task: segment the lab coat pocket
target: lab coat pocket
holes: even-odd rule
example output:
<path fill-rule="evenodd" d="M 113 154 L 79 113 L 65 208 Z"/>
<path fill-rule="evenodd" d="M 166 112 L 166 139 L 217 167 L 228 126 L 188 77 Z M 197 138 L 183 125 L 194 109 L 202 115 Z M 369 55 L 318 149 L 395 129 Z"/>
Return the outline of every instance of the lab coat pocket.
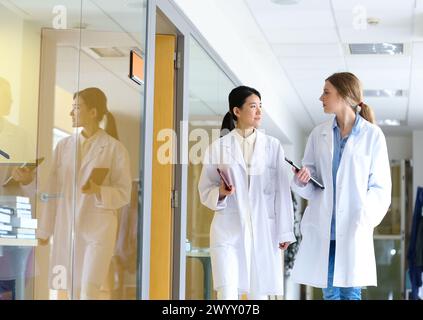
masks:
<path fill-rule="evenodd" d="M 303 214 L 300 224 L 300 231 L 303 235 L 305 227 L 306 228 L 310 225 L 309 216 L 308 211 L 309 213 L 309 207 L 307 206 Z"/>
<path fill-rule="evenodd" d="M 370 213 L 364 208 L 363 207 L 360 211 L 358 225 L 365 228 L 369 228 L 373 229 L 375 226 L 373 219 L 371 215 L 371 211 Z"/>
<path fill-rule="evenodd" d="M 265 179 L 263 183 L 264 187 L 263 192 L 267 195 L 273 195 L 275 192 L 276 180 L 277 176 L 277 172 L 276 168 L 268 167 L 267 166 L 266 171 L 264 174 L 264 179 Z"/>
<path fill-rule="evenodd" d="M 369 175 L 370 175 L 370 171 L 371 157 L 368 155 L 353 154 L 352 159 L 352 168 L 353 172 L 351 172 L 352 175 L 359 185 L 363 187 L 362 190 L 363 190 L 367 191 Z"/>

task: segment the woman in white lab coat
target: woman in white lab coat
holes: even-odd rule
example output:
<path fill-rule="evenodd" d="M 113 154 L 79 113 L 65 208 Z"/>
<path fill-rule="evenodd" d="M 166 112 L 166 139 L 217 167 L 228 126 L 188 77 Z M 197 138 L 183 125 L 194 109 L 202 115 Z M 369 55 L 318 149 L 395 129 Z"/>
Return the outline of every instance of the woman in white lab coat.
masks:
<path fill-rule="evenodd" d="M 117 214 L 119 209 L 129 203 L 131 191 L 131 177 L 128 151 L 118 139 L 113 117 L 107 109 L 107 98 L 99 88 L 88 88 L 74 94 L 73 108 L 71 112 L 73 127 L 83 127 L 82 132 L 61 140 L 55 150 L 46 204 L 41 216 L 37 235 L 41 239 L 47 239 L 53 235 L 53 245 L 50 273 L 51 289 L 68 290 L 69 298 L 79 299 L 100 299 L 100 289 L 106 278 L 115 245 L 118 220 Z M 100 186 L 88 178 L 94 168 L 108 168 L 109 170 Z M 108 117 L 105 131 L 99 125 L 104 116 Z M 83 188 L 88 180 L 88 186 Z"/>
<path fill-rule="evenodd" d="M 390 204 L 391 194 L 390 168 L 385 138 L 380 128 L 374 124 L 374 116 L 370 107 L 363 103 L 363 95 L 360 81 L 351 73 L 343 72 L 334 74 L 326 79 L 321 99 L 325 113 L 336 114 L 333 119 L 316 127 L 309 136 L 302 163 L 302 169 L 296 173 L 292 185 L 293 190 L 309 201 L 301 222 L 302 239 L 292 273 L 293 280 L 299 283 L 323 288 L 323 299 L 360 300 L 362 286 L 377 286 L 375 257 L 373 243 L 373 229 L 380 223 L 387 211 Z M 319 189 L 309 180 L 311 176 L 322 182 L 325 189 Z"/>
<path fill-rule="evenodd" d="M 238 294 L 247 293 L 250 299 L 264 299 L 269 295 L 283 294 L 283 275 L 281 251 L 286 249 L 289 244 L 296 241 L 293 231 L 293 211 L 288 177 L 284 170 L 284 151 L 279 141 L 257 130 L 262 116 L 260 92 L 243 85 L 232 90 L 229 96 L 229 110 L 223 122 L 222 129 L 230 132 L 213 142 L 205 153 L 199 184 L 200 202 L 215 212 L 210 231 L 210 249 L 214 287 L 218 294 L 218 299 L 238 299 Z M 231 191 L 227 190 L 216 169 L 220 168 L 232 186 Z"/>
<path fill-rule="evenodd" d="M 31 198 L 32 205 L 34 205 L 33 200 L 35 193 L 34 171 L 26 167 L 24 168 L 16 167 L 13 163 L 29 162 L 36 157 L 31 155 L 27 137 L 28 137 L 24 129 L 8 121 L 6 117 L 10 114 L 13 101 L 12 96 L 10 82 L 0 76 L 0 149 L 6 153 L 10 159 L 6 159 L 3 155 L 0 155 L 0 196 L 21 196 Z M 28 259 L 32 253 L 32 247 L 2 246 L 0 250 L 0 300 L 8 299 L 23 299 L 25 293 L 18 289 L 24 287 L 25 277 L 32 274 L 32 270 L 27 270 Z"/>

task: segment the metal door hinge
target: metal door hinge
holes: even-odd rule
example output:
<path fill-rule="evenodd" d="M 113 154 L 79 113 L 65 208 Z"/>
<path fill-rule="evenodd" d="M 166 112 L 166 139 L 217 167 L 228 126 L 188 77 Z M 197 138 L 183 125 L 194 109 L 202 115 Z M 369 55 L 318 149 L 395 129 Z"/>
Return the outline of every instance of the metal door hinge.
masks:
<path fill-rule="evenodd" d="M 179 206 L 179 202 L 178 197 L 179 195 L 177 190 L 172 190 L 171 195 L 171 207 L 174 208 L 178 208 Z"/>
<path fill-rule="evenodd" d="M 176 69 L 180 69 L 181 67 L 181 53 L 179 52 L 175 52 L 174 55 L 174 68 Z"/>

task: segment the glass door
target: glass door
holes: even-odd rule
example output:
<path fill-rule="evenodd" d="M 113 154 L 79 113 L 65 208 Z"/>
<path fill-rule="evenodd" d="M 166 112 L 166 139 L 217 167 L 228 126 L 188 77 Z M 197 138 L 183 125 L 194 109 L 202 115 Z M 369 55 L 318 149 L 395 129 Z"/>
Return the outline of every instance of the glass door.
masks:
<path fill-rule="evenodd" d="M 186 299 L 215 299 L 211 267 L 209 243 L 210 239 L 209 235 L 211 222 L 214 214 L 211 210 L 201 204 L 198 192 L 198 184 L 202 166 L 201 162 L 204 150 L 207 146 L 220 136 L 221 121 L 228 110 L 227 97 L 229 92 L 236 86 L 194 38 L 190 38 L 189 101 L 189 149 L 187 216 L 186 251 Z"/>
<path fill-rule="evenodd" d="M 2 47 L 0 63 L 0 126 L 3 151 L 0 162 L 0 178 L 2 185 L 0 192 L 0 277 L 1 285 L 0 298 L 14 299 L 136 299 L 139 201 L 143 198 L 139 186 L 140 177 L 141 129 L 144 113 L 144 72 L 147 0 L 138 1 L 88 0 L 0 1 L 1 43 L 11 44 Z M 135 55 L 140 58 L 136 78 L 130 72 L 131 58 Z"/>
<path fill-rule="evenodd" d="M 391 161 L 392 195 L 391 205 L 385 217 L 379 226 L 374 230 L 374 244 L 377 269 L 378 283 L 378 287 L 368 287 L 367 290 L 363 290 L 363 299 L 380 300 L 395 300 L 404 298 L 405 264 L 405 231 L 406 209 L 406 183 L 405 179 L 406 171 L 405 161 Z"/>

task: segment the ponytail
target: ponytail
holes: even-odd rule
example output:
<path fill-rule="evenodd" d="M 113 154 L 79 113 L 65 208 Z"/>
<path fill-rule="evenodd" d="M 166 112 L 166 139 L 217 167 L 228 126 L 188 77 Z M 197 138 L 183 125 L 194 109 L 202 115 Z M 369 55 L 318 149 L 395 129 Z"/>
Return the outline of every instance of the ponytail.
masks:
<path fill-rule="evenodd" d="M 119 140 L 118 135 L 115 118 L 114 117 L 110 112 L 107 112 L 106 115 L 106 119 L 105 132 L 107 133 L 114 138 L 118 140 Z"/>
<path fill-rule="evenodd" d="M 221 127 L 221 137 L 227 134 L 234 129 L 235 129 L 234 117 L 230 111 L 228 111 L 224 117 Z"/>
<path fill-rule="evenodd" d="M 118 136 L 116 124 L 114 117 L 108 110 L 107 105 L 107 97 L 101 89 L 94 87 L 90 87 L 75 93 L 73 96 L 74 100 L 80 97 L 82 98 L 89 109 L 95 108 L 97 112 L 97 121 L 100 122 L 105 118 L 106 124 L 104 129 L 109 135 L 118 140 Z"/>
<path fill-rule="evenodd" d="M 375 124 L 376 122 L 374 113 L 371 107 L 366 104 L 362 102 L 358 105 L 361 109 L 359 113 L 361 117 L 362 117 L 369 122 Z"/>

